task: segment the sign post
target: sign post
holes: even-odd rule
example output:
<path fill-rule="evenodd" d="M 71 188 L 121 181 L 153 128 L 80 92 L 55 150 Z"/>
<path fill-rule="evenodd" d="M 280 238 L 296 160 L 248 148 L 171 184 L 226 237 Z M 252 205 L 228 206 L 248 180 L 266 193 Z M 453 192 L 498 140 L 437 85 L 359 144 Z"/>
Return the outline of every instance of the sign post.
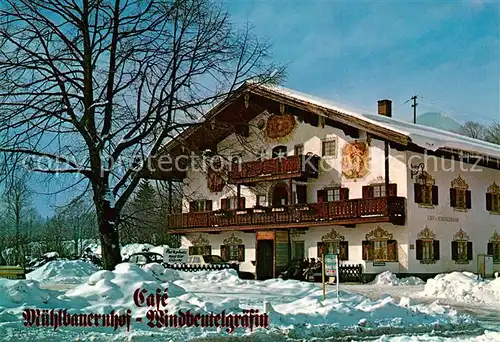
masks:
<path fill-rule="evenodd" d="M 164 263 L 168 264 L 177 263 L 187 263 L 188 259 L 188 250 L 186 249 L 164 248 Z"/>
<path fill-rule="evenodd" d="M 323 277 L 323 293 L 325 294 L 325 281 L 324 276 L 335 277 L 336 283 L 336 288 L 337 298 L 338 302 L 340 302 L 339 293 L 339 282 L 338 255 L 336 254 L 325 254 L 327 255 L 323 255 L 323 270 L 324 268 Z M 325 295 L 324 296 L 325 299 Z"/>

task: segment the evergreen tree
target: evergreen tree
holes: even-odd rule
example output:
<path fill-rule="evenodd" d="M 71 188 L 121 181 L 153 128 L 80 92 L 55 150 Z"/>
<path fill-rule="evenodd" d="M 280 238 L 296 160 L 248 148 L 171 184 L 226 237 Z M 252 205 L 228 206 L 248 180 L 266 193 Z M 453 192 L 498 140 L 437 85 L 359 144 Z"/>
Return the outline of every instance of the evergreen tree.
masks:
<path fill-rule="evenodd" d="M 170 206 L 168 202 L 169 196 L 165 195 L 164 191 L 159 190 L 147 180 L 143 180 L 138 187 L 138 189 L 129 204 L 125 209 L 125 214 L 120 224 L 120 232 L 123 243 L 139 243 L 166 244 L 172 247 L 178 247 L 180 244 L 180 238 L 176 236 L 172 236 L 167 233 L 167 228 L 166 223 L 167 217 L 170 212 Z"/>

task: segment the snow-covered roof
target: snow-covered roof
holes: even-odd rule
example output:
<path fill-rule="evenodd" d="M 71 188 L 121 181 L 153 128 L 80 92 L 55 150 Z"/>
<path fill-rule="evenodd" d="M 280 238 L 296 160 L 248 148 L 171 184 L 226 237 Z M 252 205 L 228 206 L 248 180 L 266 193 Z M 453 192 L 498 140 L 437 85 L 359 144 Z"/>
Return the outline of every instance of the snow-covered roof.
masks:
<path fill-rule="evenodd" d="M 348 109 L 333 102 L 287 88 L 275 86 L 261 86 L 260 87 L 279 94 L 331 110 L 342 113 L 346 115 L 403 135 L 409 138 L 411 142 L 419 146 L 428 150 L 435 151 L 439 149 L 445 149 L 460 150 L 474 154 L 474 153 L 500 159 L 500 146 L 447 131 L 427 126 L 425 126 L 377 114 L 361 114 L 361 111 Z"/>

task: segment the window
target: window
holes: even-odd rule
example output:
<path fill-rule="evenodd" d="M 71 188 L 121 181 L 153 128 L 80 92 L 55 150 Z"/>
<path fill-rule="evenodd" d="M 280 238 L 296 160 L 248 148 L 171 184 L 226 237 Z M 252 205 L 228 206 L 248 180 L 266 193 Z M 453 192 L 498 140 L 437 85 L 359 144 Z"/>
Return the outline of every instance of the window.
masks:
<path fill-rule="evenodd" d="M 259 206 L 266 206 L 267 204 L 267 199 L 266 195 L 257 195 L 256 201 L 256 205 Z"/>
<path fill-rule="evenodd" d="M 285 146 L 280 145 L 275 147 L 272 150 L 272 158 L 285 158 L 287 155 L 287 147 Z"/>
<path fill-rule="evenodd" d="M 304 153 L 304 146 L 303 144 L 299 144 L 294 146 L 294 155 L 303 155 Z"/>
<path fill-rule="evenodd" d="M 362 195 L 364 199 L 379 198 L 388 196 L 387 195 L 387 191 L 385 183 L 374 184 L 362 187 Z M 393 183 L 390 183 L 388 188 L 388 192 L 389 196 L 397 196 L 397 184 Z"/>
<path fill-rule="evenodd" d="M 500 186 L 498 186 L 495 182 L 488 188 L 486 196 L 486 210 L 494 213 L 500 213 Z"/>
<path fill-rule="evenodd" d="M 212 201 L 210 200 L 197 200 L 189 202 L 189 212 L 195 212 L 212 211 Z"/>
<path fill-rule="evenodd" d="M 435 240 L 435 234 L 427 227 L 419 233 L 416 242 L 416 259 L 420 261 L 421 264 L 428 264 L 435 263 L 440 258 L 440 254 L 439 241 Z"/>
<path fill-rule="evenodd" d="M 238 198 L 236 197 L 232 197 L 230 198 L 229 199 L 229 209 L 237 209 L 238 207 Z"/>
<path fill-rule="evenodd" d="M 382 261 L 388 260 L 388 240 L 376 240 L 371 242 L 373 242 L 373 259 L 376 260 L 384 260 Z"/>
<path fill-rule="evenodd" d="M 499 234 L 495 231 L 489 241 L 487 245 L 487 254 L 493 256 L 493 262 L 499 265 L 500 261 L 500 234 Z"/>
<path fill-rule="evenodd" d="M 459 176 L 451 182 L 450 195 L 450 206 L 456 209 L 471 209 L 471 191 L 468 190 L 468 184 Z"/>
<path fill-rule="evenodd" d="M 296 192 L 294 193 L 293 198 L 295 201 L 295 203 L 303 204 L 307 203 L 307 186 L 305 185 L 297 184 L 296 187 Z"/>
<path fill-rule="evenodd" d="M 214 168 L 209 168 L 207 176 L 207 187 L 210 191 L 211 192 L 221 192 L 225 186 L 225 182 L 222 176 L 220 170 L 220 166 L 218 169 L 214 164 Z"/>
<path fill-rule="evenodd" d="M 318 190 L 317 195 L 317 199 L 318 203 L 327 202 L 331 202 L 348 200 L 349 198 L 349 189 L 347 188 L 343 188 L 337 187 L 339 188 L 327 188 L 323 190 Z"/>
<path fill-rule="evenodd" d="M 500 261 L 500 235 L 495 232 L 493 236 L 487 246 L 487 254 L 493 256 L 493 262 L 499 265 Z"/>
<path fill-rule="evenodd" d="M 496 194 L 495 194 L 493 195 L 492 196 L 492 211 L 499 212 L 500 212 L 500 195 Z"/>
<path fill-rule="evenodd" d="M 327 198 L 327 202 L 338 201 L 340 201 L 340 188 L 337 188 L 333 189 L 328 189 L 326 190 Z"/>
<path fill-rule="evenodd" d="M 234 235 L 234 232 L 231 236 L 223 240 L 223 244 L 220 247 L 221 254 L 221 258 L 226 261 L 237 261 L 242 262 L 245 258 L 245 247 L 242 240 Z"/>
<path fill-rule="evenodd" d="M 238 205 L 238 197 L 228 197 L 230 198 L 225 198 L 221 199 L 221 209 L 224 210 L 230 210 L 241 209 L 245 208 L 245 197 L 240 197 L 239 200 L 239 208 Z"/>
<path fill-rule="evenodd" d="M 211 255 L 211 246 L 209 245 L 201 245 L 199 246 L 193 246 L 189 247 L 189 255 Z"/>
<path fill-rule="evenodd" d="M 375 185 L 377 186 L 373 186 L 373 197 L 377 198 L 382 197 L 386 197 L 386 189 L 385 185 Z"/>
<path fill-rule="evenodd" d="M 322 156 L 336 156 L 337 152 L 337 141 L 335 140 L 325 140 L 327 141 L 322 141 Z"/>
<path fill-rule="evenodd" d="M 292 246 L 292 259 L 299 260 L 304 260 L 305 256 L 305 252 L 304 241 L 293 241 Z"/>
<path fill-rule="evenodd" d="M 348 251 L 348 242 L 344 240 L 345 238 L 332 228 L 330 232 L 322 236 L 322 241 L 317 243 L 317 254 L 318 258 L 321 258 L 323 254 L 337 254 L 340 260 L 349 260 Z"/>
<path fill-rule="evenodd" d="M 454 236 L 451 243 L 452 253 L 452 259 L 458 264 L 468 264 L 470 260 L 473 260 L 473 256 L 472 243 L 469 239 L 468 235 L 460 229 Z"/>
<path fill-rule="evenodd" d="M 435 184 L 435 181 L 429 173 L 422 171 L 417 177 L 414 186 L 415 203 L 426 205 L 438 205 L 438 188 Z"/>
<path fill-rule="evenodd" d="M 366 239 L 362 243 L 362 256 L 363 260 L 369 261 L 382 262 L 394 262 L 398 261 L 397 245 L 397 241 L 393 239 L 393 235 L 389 233 L 380 227 L 378 227 L 366 235 Z"/>
<path fill-rule="evenodd" d="M 328 242 L 325 242 L 324 245 L 324 253 L 327 254 L 339 254 L 340 252 L 340 241 L 332 241 Z"/>

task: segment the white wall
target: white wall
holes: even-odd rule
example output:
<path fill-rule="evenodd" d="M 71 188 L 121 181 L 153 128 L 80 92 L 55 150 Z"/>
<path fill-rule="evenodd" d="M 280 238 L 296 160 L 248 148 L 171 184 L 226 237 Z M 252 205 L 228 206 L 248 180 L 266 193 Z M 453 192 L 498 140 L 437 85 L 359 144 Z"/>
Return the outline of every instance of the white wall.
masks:
<path fill-rule="evenodd" d="M 231 135 L 218 145 L 218 153 L 228 158 L 237 153 L 241 153 L 244 161 L 251 161 L 256 160 L 256 155 L 262 149 L 267 150 L 267 157 L 271 158 L 271 151 L 274 146 L 281 145 L 287 146 L 288 155 L 293 155 L 295 145 L 304 144 L 304 153 L 310 152 L 321 156 L 321 141 L 325 138 L 338 138 L 337 157 L 325 157 L 324 161 L 327 171 L 322 171 L 317 179 L 310 178 L 307 183 L 308 189 L 307 200 L 310 204 L 317 201 L 316 194 L 318 190 L 328 186 L 341 186 L 350 188 L 350 198 L 362 198 L 362 186 L 369 184 L 384 182 L 385 178 L 384 144 L 382 140 L 371 139 L 370 156 L 370 170 L 367 176 L 362 179 L 347 179 L 341 175 L 341 154 L 344 146 L 357 140 L 345 135 L 342 130 L 327 126 L 323 128 L 297 122 L 297 127 L 289 139 L 284 142 L 270 142 L 265 139 L 263 132 L 256 128 L 257 121 L 268 117 L 268 113 L 263 113 L 250 122 L 250 135 L 247 139 Z M 220 209 L 220 198 L 236 195 L 236 186 L 226 186 L 222 192 L 210 193 L 206 187 L 206 173 L 189 171 L 183 187 L 186 197 L 183 203 L 183 210 L 187 213 L 189 200 L 198 199 L 209 199 L 213 201 L 213 210 Z M 398 191 L 398 196 L 406 197 L 407 191 L 407 180 L 406 153 L 390 149 L 390 183 L 397 183 Z M 257 193 L 267 194 L 271 184 L 262 183 L 251 189 L 241 186 L 241 196 L 246 197 L 246 207 L 254 207 Z M 359 141 L 366 141 L 366 133 L 361 131 Z M 243 144 L 242 139 L 246 140 Z"/>
<path fill-rule="evenodd" d="M 304 239 L 306 253 L 309 258 L 317 258 L 317 243 L 321 241 L 322 236 L 330 232 L 332 228 L 339 234 L 344 236 L 349 245 L 349 260 L 345 261 L 341 261 L 341 264 L 362 264 L 365 273 L 379 273 L 388 270 L 394 273 L 406 273 L 408 270 L 408 257 L 407 228 L 403 226 L 397 226 L 387 223 L 382 223 L 378 224 L 366 224 L 358 225 L 354 228 L 348 228 L 341 226 L 329 226 L 308 228 L 310 229 L 298 239 Z M 386 262 L 384 266 L 373 266 L 373 262 L 362 260 L 362 241 L 366 239 L 366 234 L 378 227 L 379 226 L 391 234 L 393 234 L 393 239 L 397 240 L 398 244 L 398 256 L 399 262 Z M 292 241 L 297 239 L 292 237 Z"/>
<path fill-rule="evenodd" d="M 427 159 L 427 170 L 434 178 L 439 189 L 439 204 L 433 208 L 422 207 L 414 202 L 414 181 L 408 172 L 408 223 L 410 244 L 415 244 L 418 234 L 426 226 L 436 234 L 436 239 L 440 241 L 440 260 L 433 264 L 425 265 L 416 260 L 416 249 L 410 250 L 410 268 L 412 273 L 434 273 L 458 270 L 477 272 L 477 254 L 487 254 L 487 243 L 495 230 L 500 234 L 500 216 L 490 214 L 486 209 L 486 202 L 485 195 L 489 186 L 495 181 L 500 185 L 500 171 L 444 159 L 427 158 L 423 155 L 408 152 L 412 164 L 417 164 Z M 453 236 L 460 229 L 467 233 L 473 244 L 474 259 L 466 265 L 456 264 L 451 258 L 451 243 Z M 456 210 L 450 206 L 450 194 L 451 182 L 460 175 L 468 183 L 472 196 L 472 208 L 465 212 Z M 455 218 L 459 222 L 448 222 L 429 219 L 429 216 Z M 495 270 L 500 272 L 500 264 L 495 264 Z"/>
<path fill-rule="evenodd" d="M 304 241 L 305 252 L 305 256 L 309 258 L 317 258 L 317 243 L 322 241 L 322 236 L 330 232 L 332 228 L 345 237 L 345 241 L 349 241 L 349 260 L 345 261 L 341 261 L 341 264 L 362 264 L 365 273 L 379 273 L 388 270 L 394 273 L 408 273 L 408 253 L 407 228 L 403 226 L 396 226 L 386 223 L 381 224 L 368 224 L 358 225 L 354 228 L 347 228 L 340 226 L 311 227 L 303 234 L 299 236 L 291 236 L 291 241 Z M 373 266 L 373 262 L 366 261 L 362 260 L 362 241 L 366 239 L 366 234 L 377 228 L 378 225 L 392 235 L 398 243 L 398 262 L 386 262 L 384 266 Z M 216 255 L 220 255 L 220 245 L 222 245 L 223 241 L 234 233 L 236 237 L 241 238 L 245 246 L 245 261 L 240 264 L 240 270 L 247 272 L 255 272 L 255 267 L 251 262 L 256 260 L 255 246 L 256 240 L 255 233 L 245 233 L 237 231 L 225 232 L 218 234 L 211 234 L 201 233 L 202 237 L 208 240 L 212 248 L 212 254 Z M 201 234 L 189 234 L 181 240 L 182 247 L 187 247 L 192 246 L 190 239 L 196 238 Z"/>

